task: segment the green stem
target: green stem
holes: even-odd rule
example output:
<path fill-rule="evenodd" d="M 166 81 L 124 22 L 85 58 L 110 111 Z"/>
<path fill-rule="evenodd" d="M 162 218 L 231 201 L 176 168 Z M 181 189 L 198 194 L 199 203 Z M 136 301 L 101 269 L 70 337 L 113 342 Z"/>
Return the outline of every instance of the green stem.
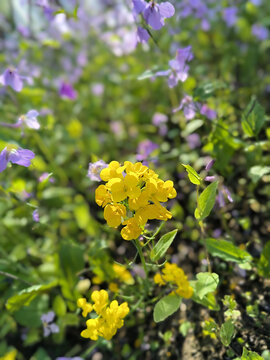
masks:
<path fill-rule="evenodd" d="M 146 264 L 145 259 L 143 255 L 142 249 L 138 239 L 136 239 L 134 243 L 140 257 L 141 262 L 143 266 L 146 277 L 148 280 L 148 273 Z"/>

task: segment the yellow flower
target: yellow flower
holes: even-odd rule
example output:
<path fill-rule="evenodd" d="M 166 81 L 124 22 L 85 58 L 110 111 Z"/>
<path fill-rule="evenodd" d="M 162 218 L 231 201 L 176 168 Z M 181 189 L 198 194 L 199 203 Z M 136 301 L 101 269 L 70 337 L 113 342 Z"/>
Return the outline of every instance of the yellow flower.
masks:
<path fill-rule="evenodd" d="M 134 217 L 127 220 L 122 223 L 123 225 L 127 225 L 121 230 L 121 236 L 126 240 L 128 240 L 137 239 L 142 232 L 142 228 L 138 225 L 137 219 Z"/>
<path fill-rule="evenodd" d="M 135 174 L 127 174 L 124 179 L 116 178 L 112 178 L 112 179 L 108 181 L 107 186 L 108 188 L 111 192 L 112 200 L 116 202 L 119 202 L 124 200 L 128 197 L 132 199 L 137 197 L 141 194 L 141 190 L 138 186 L 138 176 Z"/>
<path fill-rule="evenodd" d="M 122 282 L 124 282 L 128 284 L 133 284 L 134 282 L 134 280 L 131 274 L 126 268 L 125 266 L 118 264 L 114 263 L 113 266 L 113 270 L 117 278 Z"/>
<path fill-rule="evenodd" d="M 104 290 L 99 290 L 101 291 L 94 291 L 91 296 L 91 298 L 94 303 L 93 308 L 96 312 L 97 314 L 102 315 L 103 312 L 107 305 L 108 301 L 108 292 Z"/>
<path fill-rule="evenodd" d="M 111 282 L 110 284 L 109 282 L 109 290 L 116 293 L 117 291 L 118 293 L 119 287 L 118 286 L 115 282 Z"/>
<path fill-rule="evenodd" d="M 95 194 L 96 203 L 100 206 L 104 207 L 105 206 L 112 201 L 111 196 L 111 195 L 108 191 L 108 190 L 105 185 L 101 185 L 96 189 Z"/>
<path fill-rule="evenodd" d="M 93 291 L 91 298 L 95 303 L 93 307 L 99 316 L 94 319 L 90 319 L 86 321 L 87 328 L 81 332 L 81 336 L 85 338 L 89 338 L 93 340 L 97 340 L 100 337 L 110 340 L 116 333 L 117 329 L 121 328 L 124 324 L 124 318 L 129 312 L 129 308 L 127 303 L 125 301 L 123 304 L 119 305 L 117 300 L 113 300 L 109 305 L 108 298 L 108 293 L 104 289 L 99 291 Z"/>
<path fill-rule="evenodd" d="M 14 360 L 16 359 L 17 351 L 15 348 L 14 350 L 12 350 L 7 353 L 2 357 L 0 357 L 0 360 Z"/>
<path fill-rule="evenodd" d="M 123 177 L 122 172 L 124 171 L 125 167 L 121 167 L 118 161 L 113 161 L 109 163 L 108 167 L 104 168 L 100 173 L 100 178 L 104 181 L 108 181 L 112 178 L 118 178 L 122 179 Z"/>
<path fill-rule="evenodd" d="M 192 297 L 193 293 L 193 289 L 190 285 L 184 272 L 183 269 L 179 268 L 176 264 L 171 264 L 167 262 L 162 270 L 162 277 L 161 274 L 156 274 L 154 278 L 155 283 L 156 283 L 161 286 L 165 285 L 166 283 L 170 283 L 177 287 L 171 293 L 171 294 L 175 294 L 175 293 L 185 298 L 189 298 Z"/>
<path fill-rule="evenodd" d="M 104 217 L 110 227 L 114 227 L 116 228 L 123 222 L 125 217 L 126 217 L 126 208 L 124 205 L 120 204 L 107 204 L 104 210 Z"/>
<path fill-rule="evenodd" d="M 93 309 L 93 307 L 89 302 L 88 304 L 85 298 L 79 298 L 77 301 L 77 306 L 83 310 L 82 314 L 85 318 Z"/>

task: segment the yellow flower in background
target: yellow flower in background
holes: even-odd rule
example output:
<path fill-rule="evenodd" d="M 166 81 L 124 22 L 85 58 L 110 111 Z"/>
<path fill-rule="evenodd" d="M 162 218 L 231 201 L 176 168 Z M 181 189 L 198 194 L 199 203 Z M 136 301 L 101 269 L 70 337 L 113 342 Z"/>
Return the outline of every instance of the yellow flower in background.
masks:
<path fill-rule="evenodd" d="M 69 134 L 72 138 L 80 138 L 82 134 L 82 129 L 83 131 L 82 125 L 78 119 L 74 119 L 67 125 L 67 129 Z"/>
<path fill-rule="evenodd" d="M 98 340 L 99 337 L 102 337 L 109 341 L 116 333 L 118 329 L 124 325 L 124 319 L 129 312 L 129 308 L 127 303 L 125 302 L 119 305 L 117 300 L 113 300 L 110 304 L 107 291 L 103 290 L 98 291 L 93 291 L 91 298 L 94 303 L 92 307 L 97 313 L 98 317 L 92 319 L 88 319 L 86 322 L 87 329 L 86 329 L 81 332 L 81 336 L 85 338 L 89 338 L 92 340 Z M 86 299 L 79 299 L 77 304 L 83 305 L 81 307 L 89 303 L 87 303 Z"/>
<path fill-rule="evenodd" d="M 85 318 L 93 309 L 93 307 L 89 302 L 88 304 L 85 298 L 81 298 L 77 300 L 77 306 L 83 310 L 82 314 Z"/>
<path fill-rule="evenodd" d="M 178 295 L 188 299 L 188 298 L 192 297 L 193 293 L 193 289 L 190 285 L 188 281 L 187 277 L 182 269 L 175 264 L 171 264 L 167 262 L 162 270 L 162 274 L 159 273 L 154 276 L 154 282 L 159 285 L 162 286 L 166 285 L 166 283 L 169 283 L 175 287 L 175 290 L 172 291 L 171 294 L 178 294 Z"/>
<path fill-rule="evenodd" d="M 0 357 L 0 360 L 14 360 L 16 359 L 17 351 L 16 349 L 10 351 L 2 357 Z"/>
<path fill-rule="evenodd" d="M 127 284 L 133 284 L 134 282 L 134 280 L 130 272 L 128 271 L 124 265 L 122 265 L 114 263 L 113 266 L 113 270 L 115 274 L 115 278 L 116 278 L 121 282 L 123 282 Z"/>
<path fill-rule="evenodd" d="M 121 231 L 122 237 L 126 240 L 137 239 L 142 233 L 147 222 L 154 219 L 166 221 L 173 216 L 160 202 L 165 202 L 169 199 L 173 198 L 177 195 L 173 182 L 169 180 L 164 182 L 163 180 L 159 179 L 157 174 L 146 166 L 139 162 L 134 164 L 126 160 L 123 166 L 117 161 L 112 161 L 108 166 L 101 171 L 100 178 L 107 183 L 104 185 L 100 185 L 96 190 L 96 203 L 100 206 L 104 207 L 104 217 L 108 225 L 115 228 L 122 224 L 124 226 Z"/>

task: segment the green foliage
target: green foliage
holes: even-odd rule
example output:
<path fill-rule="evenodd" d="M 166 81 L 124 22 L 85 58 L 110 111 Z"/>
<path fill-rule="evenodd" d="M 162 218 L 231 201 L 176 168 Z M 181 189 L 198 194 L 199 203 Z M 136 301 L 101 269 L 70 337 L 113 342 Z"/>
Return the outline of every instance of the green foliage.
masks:
<path fill-rule="evenodd" d="M 241 357 L 241 360 L 263 360 L 263 357 L 262 357 L 258 354 L 256 352 L 250 351 L 245 348 L 243 348 L 243 353 Z"/>
<path fill-rule="evenodd" d="M 257 266 L 258 266 L 258 271 L 260 275 L 266 277 L 266 278 L 270 278 L 270 241 L 268 241 L 265 245 L 262 252 Z"/>
<path fill-rule="evenodd" d="M 215 291 L 217 287 L 219 282 L 219 278 L 218 274 L 206 272 L 204 273 L 199 273 L 196 275 L 197 281 L 193 282 L 192 284 L 194 291 L 194 295 L 195 295 L 201 300 L 203 299 L 206 294 L 210 293 Z"/>
<path fill-rule="evenodd" d="M 196 185 L 200 185 L 202 180 L 202 179 L 196 171 L 196 170 L 191 167 L 190 165 L 186 165 L 182 164 L 185 168 L 188 174 L 189 179 L 191 182 L 192 183 Z"/>
<path fill-rule="evenodd" d="M 229 346 L 234 335 L 235 329 L 233 322 L 231 319 L 230 319 L 223 323 L 220 329 L 220 334 L 219 332 L 220 338 L 224 346 Z"/>
<path fill-rule="evenodd" d="M 167 295 L 159 300 L 155 305 L 154 310 L 154 321 L 157 323 L 162 321 L 174 313 L 178 310 L 182 301 L 181 297 L 177 295 Z"/>
<path fill-rule="evenodd" d="M 216 193 L 218 184 L 217 180 L 206 187 L 200 195 L 198 199 L 198 202 L 197 207 L 195 210 L 195 217 L 200 221 L 206 218 L 210 213 L 215 203 L 216 197 Z"/>
<path fill-rule="evenodd" d="M 152 261 L 157 261 L 165 255 L 168 249 L 172 243 L 176 235 L 178 230 L 177 229 L 163 235 L 155 245 L 152 250 L 150 254 L 150 257 Z"/>
<path fill-rule="evenodd" d="M 207 240 L 206 238 L 206 243 L 207 249 L 211 255 L 216 256 L 224 260 L 225 261 L 230 261 L 242 264 L 248 263 L 252 261 L 252 258 L 250 254 L 244 250 L 243 250 L 236 246 L 232 243 L 228 241 L 219 239 L 219 240 L 212 238 L 208 238 Z"/>
<path fill-rule="evenodd" d="M 6 308 L 10 311 L 13 312 L 19 309 L 23 306 L 28 306 L 36 297 L 36 296 L 48 291 L 52 288 L 57 286 L 58 283 L 59 282 L 55 281 L 45 285 L 35 285 L 25 289 L 21 290 L 18 294 L 13 296 L 9 298 L 6 304 Z"/>
<path fill-rule="evenodd" d="M 263 107 L 257 102 L 256 98 L 252 98 L 250 102 L 244 112 L 242 118 L 242 127 L 245 133 L 248 137 L 257 137 L 265 121 L 265 112 Z"/>

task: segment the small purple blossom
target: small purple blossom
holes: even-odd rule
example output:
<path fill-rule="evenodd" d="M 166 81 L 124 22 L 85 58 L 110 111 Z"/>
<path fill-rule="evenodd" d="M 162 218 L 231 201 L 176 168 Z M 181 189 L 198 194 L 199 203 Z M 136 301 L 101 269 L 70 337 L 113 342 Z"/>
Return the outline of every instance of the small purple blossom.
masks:
<path fill-rule="evenodd" d="M 94 83 L 91 88 L 93 94 L 97 96 L 101 96 L 104 92 L 104 85 L 101 83 Z"/>
<path fill-rule="evenodd" d="M 213 166 L 215 162 L 215 159 L 211 159 L 207 164 L 205 167 L 205 170 L 208 172 Z"/>
<path fill-rule="evenodd" d="M 33 221 L 35 222 L 39 222 L 40 220 L 39 213 L 38 209 L 35 209 L 32 214 Z"/>
<path fill-rule="evenodd" d="M 52 173 L 51 173 L 46 172 L 42 173 L 38 179 L 39 182 L 43 182 L 43 181 L 47 180 L 51 183 L 54 183 L 55 181 L 55 180 L 52 176 L 51 177 Z"/>
<path fill-rule="evenodd" d="M 146 1 L 142 0 L 132 0 L 133 6 L 133 14 L 136 16 L 142 12 L 143 12 L 147 4 Z"/>
<path fill-rule="evenodd" d="M 148 25 L 149 25 L 155 30 L 160 30 L 165 24 L 164 20 L 173 16 L 175 12 L 174 6 L 169 2 L 163 2 L 159 4 L 155 3 L 154 1 L 150 1 L 146 6 L 144 10 L 143 11 L 143 16 Z"/>
<path fill-rule="evenodd" d="M 182 110 L 183 110 L 184 115 L 187 120 L 191 120 L 195 117 L 196 113 L 196 105 L 193 101 L 192 97 L 187 95 L 185 95 L 183 99 L 182 99 L 178 108 L 172 110 L 174 113 L 179 111 Z"/>
<path fill-rule="evenodd" d="M 109 165 L 102 160 L 98 160 L 97 162 L 93 163 L 89 163 L 88 173 L 87 176 L 91 179 L 89 180 L 96 181 L 101 181 L 100 174 L 101 170 L 107 167 Z"/>
<path fill-rule="evenodd" d="M 159 145 L 147 139 L 148 140 L 141 141 L 138 146 L 137 151 L 136 159 L 139 161 L 142 161 L 149 160 L 149 156 L 157 149 L 159 148 Z M 155 160 L 155 158 L 150 159 L 153 160 Z"/>
<path fill-rule="evenodd" d="M 24 125 L 24 124 L 29 128 L 37 130 L 40 128 L 40 125 L 37 119 L 37 117 L 39 114 L 39 112 L 35 110 L 31 110 L 27 112 L 27 114 L 21 116 L 18 121 L 17 124 L 19 124 L 19 126 Z"/>
<path fill-rule="evenodd" d="M 1 76 L 0 74 L 0 84 L 4 85 L 5 86 L 10 86 L 14 91 L 19 92 L 22 90 L 23 86 L 23 84 L 22 77 L 21 77 L 16 69 L 9 67 L 11 68 L 7 68 Z"/>
<path fill-rule="evenodd" d="M 228 7 L 223 9 L 223 15 L 222 13 L 223 19 L 228 27 L 233 27 L 235 24 L 237 20 L 237 14 L 238 10 L 236 6 L 235 8 L 234 6 L 232 7 Z"/>
<path fill-rule="evenodd" d="M 194 149 L 200 146 L 201 144 L 200 138 L 199 134 L 195 133 L 191 134 L 187 136 L 187 141 L 190 148 L 190 149 Z"/>
<path fill-rule="evenodd" d="M 71 84 L 66 82 L 62 82 L 59 89 L 59 95 L 63 98 L 67 98 L 71 100 L 75 100 L 77 96 L 77 92 L 76 92 Z"/>
<path fill-rule="evenodd" d="M 31 165 L 31 161 L 35 156 L 35 155 L 31 150 L 25 149 L 20 148 L 16 149 L 13 147 L 5 147 L 0 154 L 0 172 L 4 171 L 6 169 L 8 162 L 10 162 L 14 164 L 17 164 L 25 167 L 29 167 Z"/>
<path fill-rule="evenodd" d="M 216 119 L 217 115 L 216 111 L 210 108 L 205 104 L 201 106 L 200 113 L 205 116 L 210 120 L 212 120 Z"/>
<path fill-rule="evenodd" d="M 177 49 L 176 58 L 169 61 L 170 69 L 162 71 L 157 71 L 159 72 L 155 73 L 155 77 L 160 76 L 168 76 L 168 84 L 170 88 L 171 88 L 175 87 L 178 83 L 179 81 L 184 82 L 188 77 L 189 65 L 188 67 L 187 62 L 191 61 L 193 59 L 193 55 L 191 46 L 186 47 Z"/>
<path fill-rule="evenodd" d="M 55 313 L 53 311 L 49 311 L 47 314 L 43 314 L 41 317 L 41 320 L 43 324 L 43 331 L 44 337 L 48 337 L 51 333 L 57 333 L 59 332 L 59 328 L 57 324 L 53 323 L 54 317 L 55 317 Z"/>
<path fill-rule="evenodd" d="M 257 24 L 253 24 L 252 27 L 252 33 L 257 39 L 261 41 L 266 40 L 269 36 L 269 32 L 267 28 L 261 25 Z"/>
<path fill-rule="evenodd" d="M 168 130 L 168 128 L 166 124 L 168 120 L 168 116 L 164 114 L 160 113 L 155 113 L 153 116 L 152 120 L 152 124 L 156 126 L 159 130 L 159 134 L 162 136 L 164 136 L 167 134 Z"/>
<path fill-rule="evenodd" d="M 141 27 L 138 27 L 137 30 L 137 42 L 140 43 L 145 43 L 149 40 L 150 36 L 147 30 Z"/>

